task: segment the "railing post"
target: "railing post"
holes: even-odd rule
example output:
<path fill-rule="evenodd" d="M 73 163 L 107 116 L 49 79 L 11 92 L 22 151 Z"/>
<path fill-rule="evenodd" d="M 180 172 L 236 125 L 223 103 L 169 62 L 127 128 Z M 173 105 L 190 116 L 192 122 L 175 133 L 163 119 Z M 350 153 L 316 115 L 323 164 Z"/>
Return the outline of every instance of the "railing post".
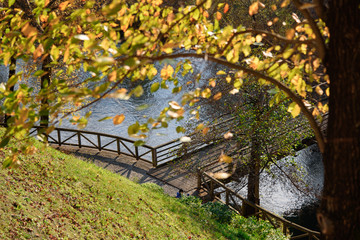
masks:
<path fill-rule="evenodd" d="M 210 197 L 212 201 L 214 198 L 214 183 L 212 179 L 210 179 Z"/>
<path fill-rule="evenodd" d="M 81 136 L 80 132 L 77 132 L 78 138 L 78 143 L 80 149 L 82 147 L 81 142 Z"/>
<path fill-rule="evenodd" d="M 242 203 L 241 208 L 241 215 L 244 216 L 245 210 L 245 204 L 243 199 L 241 202 Z"/>
<path fill-rule="evenodd" d="M 101 150 L 101 138 L 100 134 L 97 134 L 98 140 L 98 148 L 100 152 Z"/>
<path fill-rule="evenodd" d="M 287 227 L 285 223 L 283 221 L 283 234 L 286 235 L 287 233 Z"/>
<path fill-rule="evenodd" d="M 197 178 L 197 189 L 199 193 L 200 193 L 202 181 L 201 176 L 202 178 L 202 174 L 200 169 L 198 169 Z"/>
<path fill-rule="evenodd" d="M 152 159 L 153 167 L 157 167 L 157 152 L 156 148 L 153 148 L 152 151 Z"/>
<path fill-rule="evenodd" d="M 57 130 L 58 140 L 58 144 L 60 147 L 62 143 L 61 142 L 61 132 L 58 128 Z"/>
<path fill-rule="evenodd" d="M 138 161 L 139 159 L 139 155 L 138 146 L 135 146 L 135 156 Z"/>
<path fill-rule="evenodd" d="M 119 156 L 121 154 L 120 149 L 120 141 L 118 137 L 117 140 L 117 152 Z"/>
<path fill-rule="evenodd" d="M 225 199 L 226 205 L 229 205 L 229 192 L 227 188 L 225 193 L 226 193 Z"/>

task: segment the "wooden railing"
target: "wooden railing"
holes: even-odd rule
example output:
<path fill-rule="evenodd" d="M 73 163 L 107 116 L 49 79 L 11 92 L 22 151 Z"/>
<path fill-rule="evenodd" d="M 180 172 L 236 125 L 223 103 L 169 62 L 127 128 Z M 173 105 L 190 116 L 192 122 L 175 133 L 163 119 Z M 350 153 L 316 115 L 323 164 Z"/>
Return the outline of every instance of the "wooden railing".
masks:
<path fill-rule="evenodd" d="M 142 160 L 153 164 L 154 167 L 156 167 L 156 149 L 150 146 L 146 145 L 136 146 L 134 145 L 135 141 L 118 136 L 107 134 L 95 132 L 74 129 L 56 128 L 50 133 L 45 135 L 48 143 L 57 145 L 61 146 L 65 145 L 70 146 L 76 146 L 80 148 L 84 147 L 96 149 L 100 151 L 104 150 L 116 153 L 119 155 L 123 154 L 124 155 L 133 157 L 138 160 Z M 44 127 L 34 126 L 30 132 L 30 135 L 44 134 Z"/>
<path fill-rule="evenodd" d="M 206 147 L 210 146 L 214 143 L 208 135 L 208 140 L 204 139 L 203 141 L 197 142 L 191 142 L 187 143 L 181 142 L 180 138 L 176 139 L 160 145 L 154 147 L 156 152 L 157 158 L 157 166 L 163 165 L 180 157 L 184 155 L 197 152 Z M 226 120 L 216 124 L 210 125 L 209 128 L 210 128 L 209 133 L 216 131 L 221 131 L 220 135 L 225 133 L 229 131 L 228 122 L 234 120 L 234 116 Z M 198 133 L 196 132 L 189 135 L 189 137 L 193 137 Z"/>
<path fill-rule="evenodd" d="M 263 208 L 262 207 L 247 200 L 245 198 L 226 186 L 220 181 L 210 176 L 208 173 L 199 171 L 198 174 L 198 186 L 199 193 L 202 188 L 209 195 L 211 199 L 215 199 L 222 202 L 238 213 L 242 215 L 243 211 L 243 206 L 248 205 L 256 209 L 256 215 L 260 218 L 267 220 L 276 228 L 282 228 L 284 234 L 288 234 L 290 228 L 296 229 L 300 234 L 296 235 L 292 235 L 290 239 L 294 240 L 306 238 L 307 239 L 313 239 L 317 240 L 320 239 L 320 233 L 316 231 L 311 230 L 292 222 L 282 217 Z M 221 191 L 215 191 L 215 189 L 219 189 L 220 187 Z M 223 197 L 222 199 L 221 194 Z"/>

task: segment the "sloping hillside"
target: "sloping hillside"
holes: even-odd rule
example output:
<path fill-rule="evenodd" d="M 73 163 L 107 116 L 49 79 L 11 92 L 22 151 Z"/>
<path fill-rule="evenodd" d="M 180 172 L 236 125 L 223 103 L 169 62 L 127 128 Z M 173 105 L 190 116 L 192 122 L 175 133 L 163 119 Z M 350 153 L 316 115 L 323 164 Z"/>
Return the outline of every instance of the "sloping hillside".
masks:
<path fill-rule="evenodd" d="M 150 184 L 140 185 L 108 171 L 55 150 L 34 140 L 33 144 L 40 149 L 33 155 L 25 156 L 20 153 L 21 165 L 15 169 L 0 169 L 0 239 L 165 239 L 257 239 L 261 238 L 274 239 L 279 239 L 283 238 L 279 232 L 272 229 L 266 224 L 236 217 L 236 224 L 222 223 L 216 221 L 210 217 L 210 213 L 199 208 L 189 206 L 176 199 L 163 194 L 160 187 Z M 6 148 L 0 151 L 0 159 L 4 159 L 10 150 Z"/>

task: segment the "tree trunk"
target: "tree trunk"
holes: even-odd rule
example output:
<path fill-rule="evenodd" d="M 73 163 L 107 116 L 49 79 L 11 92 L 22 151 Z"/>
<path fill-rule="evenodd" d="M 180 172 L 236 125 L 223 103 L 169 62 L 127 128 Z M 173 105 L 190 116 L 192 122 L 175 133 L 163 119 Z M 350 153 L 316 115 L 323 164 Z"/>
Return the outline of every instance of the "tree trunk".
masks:
<path fill-rule="evenodd" d="M 338 1 L 329 1 L 330 6 L 328 14 L 328 24 L 330 31 L 330 43 L 325 62 L 330 79 L 331 88 L 329 102 L 329 116 L 326 147 L 324 155 L 325 180 L 321 206 L 318 213 L 318 221 L 323 235 L 323 239 L 360 239 L 360 12 L 358 0 L 340 0 Z"/>
<path fill-rule="evenodd" d="M 51 59 L 50 56 L 47 56 L 44 60 L 42 66 L 42 68 L 45 73 L 42 77 L 41 75 L 41 92 L 42 90 L 45 94 L 47 88 L 50 83 L 51 71 L 51 67 L 47 66 L 51 63 Z M 45 95 L 42 99 L 41 101 L 40 114 L 40 126 L 47 127 L 48 127 L 49 121 L 49 104 L 48 100 Z"/>
<path fill-rule="evenodd" d="M 260 148 L 259 143 L 257 138 L 257 134 L 253 134 L 255 135 L 251 138 L 251 157 L 249 165 L 248 184 L 248 189 L 247 200 L 254 203 L 259 204 L 260 204 L 259 185 L 260 181 L 259 177 L 260 167 L 260 157 L 259 150 Z M 244 205 L 243 210 L 243 215 L 246 216 L 250 216 L 256 214 L 257 210 L 252 207 L 248 205 Z"/>

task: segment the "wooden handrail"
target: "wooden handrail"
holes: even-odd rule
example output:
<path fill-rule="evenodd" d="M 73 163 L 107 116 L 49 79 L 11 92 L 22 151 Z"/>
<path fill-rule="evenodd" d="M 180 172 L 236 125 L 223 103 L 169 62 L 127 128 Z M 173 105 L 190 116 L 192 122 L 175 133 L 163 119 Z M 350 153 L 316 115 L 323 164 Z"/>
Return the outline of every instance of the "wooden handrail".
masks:
<path fill-rule="evenodd" d="M 265 215 L 268 219 L 268 216 L 282 223 L 286 228 L 291 227 L 296 229 L 304 233 L 304 234 L 300 236 L 307 236 L 317 240 L 320 236 L 320 233 L 316 231 L 309 229 L 290 221 L 264 208 L 257 204 L 251 202 L 233 190 L 229 188 L 224 184 L 218 180 L 209 175 L 208 173 L 199 171 L 198 176 L 198 187 L 202 188 L 202 178 L 208 178 L 210 181 L 210 187 L 206 181 L 203 183 L 210 189 L 203 189 L 211 191 L 209 196 L 215 196 L 214 189 L 214 185 L 217 185 L 225 189 L 226 196 L 226 200 L 225 204 L 229 203 L 229 198 L 232 198 L 232 200 L 235 204 L 234 198 L 233 200 L 232 195 L 238 198 L 244 203 L 254 208 Z M 299 235 L 290 239 L 296 239 L 300 237 Z M 275 224 L 271 224 L 275 227 Z M 223 202 L 222 200 L 218 198 L 220 200 Z"/>

